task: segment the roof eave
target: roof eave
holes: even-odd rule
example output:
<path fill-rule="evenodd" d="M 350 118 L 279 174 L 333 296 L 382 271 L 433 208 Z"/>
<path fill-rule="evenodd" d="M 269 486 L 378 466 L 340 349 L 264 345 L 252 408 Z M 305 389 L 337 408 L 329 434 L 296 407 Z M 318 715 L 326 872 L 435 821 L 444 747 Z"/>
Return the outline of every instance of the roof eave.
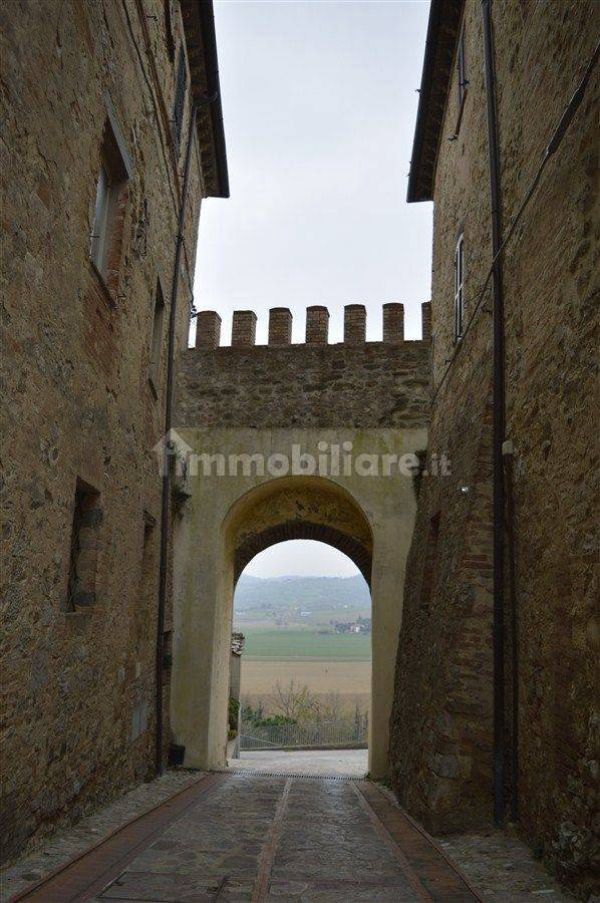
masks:
<path fill-rule="evenodd" d="M 433 200 L 435 172 L 456 47 L 465 0 L 432 0 L 430 10 L 415 132 L 409 178 L 407 197 L 409 203 Z"/>
<path fill-rule="evenodd" d="M 213 0 L 182 0 L 181 4 L 194 99 L 198 104 L 197 128 L 202 155 L 202 164 L 206 196 L 211 197 L 229 198 L 229 182 L 219 74 Z M 207 104 L 207 98 L 214 98 Z"/>

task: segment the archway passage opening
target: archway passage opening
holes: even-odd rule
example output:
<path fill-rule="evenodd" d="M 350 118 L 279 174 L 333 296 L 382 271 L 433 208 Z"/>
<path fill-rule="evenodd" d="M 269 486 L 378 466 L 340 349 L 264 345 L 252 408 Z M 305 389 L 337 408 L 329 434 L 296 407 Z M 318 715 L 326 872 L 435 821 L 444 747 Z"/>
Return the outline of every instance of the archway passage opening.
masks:
<path fill-rule="evenodd" d="M 195 769 L 222 768 L 229 757 L 231 671 L 234 593 L 244 568 L 259 554 L 288 540 L 322 542 L 347 556 L 370 585 L 372 600 L 372 662 L 368 732 L 368 771 L 375 777 L 384 777 L 388 774 L 389 721 L 392 701 L 398 636 L 401 622 L 401 591 L 409 530 L 415 512 L 412 488 L 399 485 L 397 494 L 390 494 L 388 484 L 369 480 L 336 480 L 313 475 L 298 475 L 267 479 L 257 475 L 218 482 L 205 480 L 190 482 L 191 497 L 181 525 L 186 534 L 177 564 L 175 638 L 171 692 L 171 718 L 174 742 L 185 748 L 184 765 Z"/>
<path fill-rule="evenodd" d="M 229 764 L 234 767 L 273 771 L 363 775 L 368 769 L 367 758 L 371 696 L 371 594 L 366 578 L 370 576 L 370 555 L 360 542 L 338 530 L 307 522 L 293 524 L 288 522 L 254 533 L 251 542 L 243 542 L 236 553 L 229 715 L 230 721 Z"/>

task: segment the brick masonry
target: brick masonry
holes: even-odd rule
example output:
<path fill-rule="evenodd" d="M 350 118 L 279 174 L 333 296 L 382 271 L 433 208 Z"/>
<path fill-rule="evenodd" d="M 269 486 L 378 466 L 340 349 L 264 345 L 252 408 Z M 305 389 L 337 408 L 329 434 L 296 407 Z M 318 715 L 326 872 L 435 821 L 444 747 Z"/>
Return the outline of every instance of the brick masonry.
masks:
<path fill-rule="evenodd" d="M 345 305 L 344 318 L 344 342 L 347 344 L 363 344 L 366 340 L 366 309 L 364 305 L 358 304 Z"/>
<path fill-rule="evenodd" d="M 270 310 L 269 317 L 268 344 L 285 346 L 291 344 L 292 330 L 292 315 L 290 310 L 286 308 L 274 308 Z"/>
<path fill-rule="evenodd" d="M 219 314 L 214 311 L 202 311 L 197 315 L 196 344 L 197 348 L 215 349 L 220 346 L 221 328 L 222 322 Z"/>
<path fill-rule="evenodd" d="M 402 304 L 396 303 L 388 303 L 383 306 L 383 338 L 384 342 L 400 342 L 404 340 L 404 308 Z"/>
<path fill-rule="evenodd" d="M 328 341 L 328 335 L 329 313 L 327 307 L 317 305 L 307 308 L 306 323 L 306 344 L 319 344 L 326 345 Z"/>
<path fill-rule="evenodd" d="M 257 319 L 256 314 L 252 311 L 235 311 L 233 315 L 232 334 L 232 346 L 237 347 L 254 346 L 256 335 L 256 325 Z"/>
<path fill-rule="evenodd" d="M 593 838 L 598 829 L 593 800 L 597 790 L 599 625 L 594 506 L 597 502 L 598 444 L 594 425 L 597 371 L 594 357 L 598 341 L 598 151 L 596 113 L 600 91 L 597 65 L 583 102 L 563 142 L 549 164 L 504 257 L 507 412 L 506 437 L 513 442 L 512 479 L 516 603 L 518 607 L 519 774 L 511 775 L 507 761 L 507 792 L 518 782 L 520 830 L 549 866 L 585 900 L 594 886 Z M 440 138 L 435 181 L 432 311 L 434 390 L 429 448 L 451 454 L 453 478 L 441 497 L 433 484 L 423 485 L 407 577 L 407 601 L 399 652 L 392 746 L 399 799 L 432 826 L 452 830 L 474 816 L 490 817 L 491 624 L 489 487 L 487 418 L 491 372 L 491 296 L 488 292 L 456 360 L 441 383 L 453 351 L 454 249 L 461 230 L 465 241 L 465 315 L 469 320 L 491 260 L 487 132 L 480 4 L 466 0 L 464 18 L 468 88 L 462 110 L 454 71 Z M 545 148 L 592 55 L 600 23 L 600 5 L 588 0 L 562 0 L 553 3 L 493 2 L 504 226 L 510 223 L 536 171 Z M 421 606 L 431 520 L 439 514 L 439 532 L 429 611 Z M 507 591 L 507 700 L 511 698 L 510 595 Z M 468 667 L 470 678 L 457 680 L 458 662 Z M 511 709 L 507 702 L 507 742 L 510 746 Z"/>

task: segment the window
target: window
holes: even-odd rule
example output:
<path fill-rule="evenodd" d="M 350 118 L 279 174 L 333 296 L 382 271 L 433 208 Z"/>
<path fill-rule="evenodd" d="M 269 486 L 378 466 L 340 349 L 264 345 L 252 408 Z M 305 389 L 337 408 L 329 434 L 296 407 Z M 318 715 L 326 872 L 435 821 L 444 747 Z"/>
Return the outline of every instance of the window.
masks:
<path fill-rule="evenodd" d="M 187 83 L 187 75 L 185 55 L 183 47 L 181 47 L 179 54 L 176 88 L 173 116 L 173 138 L 176 151 L 179 150 L 183 121 L 184 106 Z"/>
<path fill-rule="evenodd" d="M 456 245 L 454 262 L 455 274 L 454 313 L 454 341 L 457 342 L 462 338 L 464 325 L 464 236 L 462 232 L 458 238 Z"/>
<path fill-rule="evenodd" d="M 112 108 L 109 100 L 105 97 L 108 113 L 103 134 L 92 228 L 90 240 L 90 259 L 106 286 L 115 291 L 119 266 L 127 190 L 127 183 L 132 171 L 132 165 Z"/>
<path fill-rule="evenodd" d="M 459 39 L 457 53 L 457 69 L 458 97 L 459 109 L 461 108 L 466 94 L 466 90 L 469 82 L 467 78 L 466 69 L 465 44 L 465 32 L 463 27 Z"/>
<path fill-rule="evenodd" d="M 102 520 L 102 511 L 99 504 L 100 497 L 98 492 L 78 478 L 76 485 L 72 522 L 67 595 L 64 607 L 66 611 L 74 612 L 94 604 L 96 597 L 95 590 L 99 527 Z"/>
<path fill-rule="evenodd" d="M 157 281 L 157 285 L 154 308 L 151 345 L 150 354 L 150 361 L 149 378 L 152 387 L 156 393 L 159 387 L 161 370 L 161 359 L 164 315 L 165 305 L 160 283 Z"/>
<path fill-rule="evenodd" d="M 106 282 L 107 276 L 108 252 L 109 251 L 112 226 L 117 198 L 116 186 L 111 181 L 107 167 L 103 162 L 100 169 L 97 186 L 93 228 L 91 237 L 90 256 L 97 270 Z"/>

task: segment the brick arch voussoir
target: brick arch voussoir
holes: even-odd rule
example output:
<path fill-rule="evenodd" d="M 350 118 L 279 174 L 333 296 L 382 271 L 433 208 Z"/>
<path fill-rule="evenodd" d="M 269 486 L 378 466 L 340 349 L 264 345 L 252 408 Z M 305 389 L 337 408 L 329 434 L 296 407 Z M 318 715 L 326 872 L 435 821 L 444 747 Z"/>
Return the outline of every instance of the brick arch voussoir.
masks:
<path fill-rule="evenodd" d="M 234 574 L 236 582 L 247 564 L 260 552 L 280 542 L 298 539 L 308 539 L 322 542 L 335 548 L 348 556 L 357 566 L 370 587 L 372 558 L 371 553 L 362 543 L 347 533 L 330 526 L 312 522 L 291 520 L 269 528 L 245 538 L 235 551 L 234 558 Z"/>

